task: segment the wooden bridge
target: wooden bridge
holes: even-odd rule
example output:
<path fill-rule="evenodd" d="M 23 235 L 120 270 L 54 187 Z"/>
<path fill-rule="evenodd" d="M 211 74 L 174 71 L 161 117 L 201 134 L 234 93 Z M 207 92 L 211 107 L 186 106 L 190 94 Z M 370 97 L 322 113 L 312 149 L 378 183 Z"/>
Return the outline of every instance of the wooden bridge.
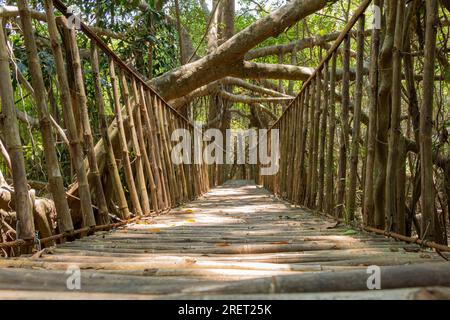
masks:
<path fill-rule="evenodd" d="M 429 286 L 448 286 L 450 282 L 450 268 L 438 254 L 420 247 L 352 229 L 332 219 L 323 218 L 308 210 L 298 208 L 275 198 L 263 189 L 247 181 L 234 181 L 215 189 L 186 206 L 154 219 L 145 218 L 113 231 L 99 232 L 92 236 L 44 250 L 31 257 L 4 260 L 0 261 L 0 298 L 93 299 L 257 299 L 366 298 L 379 298 L 404 299 L 449 297 L 449 288 Z M 381 266 L 383 292 L 368 290 L 368 266 Z M 67 290 L 68 270 L 79 268 L 81 272 L 81 290 Z"/>
<path fill-rule="evenodd" d="M 450 272 L 446 234 L 427 210 L 427 202 L 422 202 L 423 218 L 422 225 L 398 206 L 406 200 L 387 193 L 386 206 L 395 209 L 380 217 L 373 197 L 374 155 L 371 148 L 366 160 L 358 158 L 361 136 L 360 123 L 371 126 L 367 136 L 369 147 L 379 142 L 373 121 L 376 111 L 374 106 L 369 116 L 362 113 L 364 68 L 365 12 L 372 1 L 364 1 L 296 98 L 272 127 L 280 132 L 279 172 L 272 176 L 257 176 L 255 181 L 220 181 L 220 166 L 201 164 L 173 165 L 171 132 L 178 128 L 196 130 L 191 122 L 162 99 L 142 77 L 118 57 L 89 26 L 81 23 L 81 32 L 75 32 L 66 19 L 67 8 L 58 0 L 46 0 L 46 16 L 39 15 L 29 9 L 25 0 L 18 0 L 31 79 L 31 84 L 21 74 L 17 78 L 36 102 L 47 168 L 48 189 L 52 196 L 56 213 L 38 209 L 46 204 L 29 190 L 18 128 L 11 77 L 10 61 L 4 30 L 0 19 L 0 67 L 3 126 L 11 138 L 6 141 L 11 160 L 14 189 L 13 208 L 16 213 L 17 231 L 8 233 L 10 241 L 0 242 L 0 249 L 10 258 L 0 259 L 0 298 L 176 299 L 243 298 L 261 299 L 362 298 L 442 299 L 450 297 Z M 45 85 L 33 30 L 32 19 L 46 21 L 57 74 L 57 86 L 64 115 L 65 130 L 54 124 L 48 110 Z M 56 155 L 54 132 L 67 143 L 76 178 L 67 191 Z M 386 146 L 390 157 L 399 161 L 410 151 L 417 152 L 418 146 L 401 135 L 392 134 Z M 77 37 L 90 41 L 89 63 L 90 75 L 84 74 Z M 350 70 L 351 38 L 357 28 L 357 70 Z M 447 168 L 448 159 L 436 156 L 424 164 L 430 171 L 435 164 Z M 337 126 L 341 140 L 337 171 L 334 165 L 334 146 Z M 381 271 L 381 291 L 371 289 L 370 275 Z M 387 166 L 397 187 L 404 177 L 395 166 Z M 91 128 L 90 108 L 95 108 L 101 127 Z M 88 80 L 93 87 L 94 101 L 90 101 L 85 87 Z M 370 76 L 384 71 L 383 66 L 372 64 Z M 335 106 L 339 102 L 342 106 L 341 122 L 337 119 Z M 350 101 L 350 87 L 354 78 L 355 101 Z M 359 183 L 365 193 L 361 202 L 357 197 Z M 394 73 L 393 86 L 401 80 L 401 73 Z M 52 228 L 51 214 L 56 214 L 57 229 Z M 113 117 L 108 117 L 105 106 L 112 105 Z M 362 217 L 358 216 L 358 201 L 363 206 Z M 374 29 L 372 39 L 380 38 L 379 30 Z M 410 233 L 414 223 L 419 238 Z M 393 108 L 399 109 L 401 101 L 393 101 Z M 353 112 L 353 129 L 349 120 L 349 111 Z M 358 181 L 358 172 L 363 173 L 365 181 Z M 102 133 L 97 142 L 92 131 Z M 342 75 L 337 72 L 338 63 L 343 67 Z M 112 95 L 108 96 L 105 86 L 110 86 Z M 342 88 L 342 94 L 335 93 L 338 86 Z M 271 139 L 267 145 L 275 152 Z M 400 121 L 399 113 L 391 120 Z M 78 273 L 81 279 L 71 282 Z M 399 154 L 391 154 L 398 147 Z"/>

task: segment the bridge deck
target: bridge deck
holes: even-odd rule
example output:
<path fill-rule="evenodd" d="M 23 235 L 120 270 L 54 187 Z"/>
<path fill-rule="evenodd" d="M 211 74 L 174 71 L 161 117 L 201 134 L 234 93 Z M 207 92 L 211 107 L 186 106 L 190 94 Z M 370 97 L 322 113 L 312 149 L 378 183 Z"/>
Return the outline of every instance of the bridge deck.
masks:
<path fill-rule="evenodd" d="M 367 265 L 392 266 L 410 264 L 415 267 L 441 268 L 444 260 L 431 251 L 371 234 L 358 232 L 271 197 L 268 192 L 248 182 L 236 181 L 215 189 L 200 199 L 167 215 L 139 222 L 112 232 L 106 232 L 49 249 L 39 256 L 0 260 L 0 298 L 46 298 L 50 299 L 85 298 L 139 299 L 164 298 L 325 298 L 407 298 L 449 296 L 449 288 L 440 287 L 431 289 L 403 288 L 401 282 L 382 292 L 367 290 Z M 67 282 L 75 266 L 81 269 L 81 290 L 67 290 Z M 419 282 L 408 279 L 407 286 L 425 287 L 440 284 L 440 279 L 430 279 Z"/>

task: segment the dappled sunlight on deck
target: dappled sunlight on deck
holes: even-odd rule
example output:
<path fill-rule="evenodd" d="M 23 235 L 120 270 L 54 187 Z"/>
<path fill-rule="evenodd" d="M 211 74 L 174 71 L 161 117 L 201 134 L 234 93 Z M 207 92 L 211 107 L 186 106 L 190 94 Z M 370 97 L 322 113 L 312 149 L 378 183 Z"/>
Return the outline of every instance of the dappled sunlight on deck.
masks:
<path fill-rule="evenodd" d="M 356 231 L 329 219 L 324 218 L 271 197 L 266 191 L 247 181 L 233 181 L 206 194 L 200 199 L 174 210 L 170 214 L 141 220 L 110 232 L 101 232 L 89 237 L 48 249 L 39 256 L 30 258 L 24 257 L 0 261 L 0 274 L 4 280 L 0 281 L 0 297 L 3 291 L 13 287 L 19 290 L 40 290 L 55 292 L 62 290 L 64 274 L 68 267 L 75 266 L 81 270 L 83 290 L 87 297 L 93 293 L 102 294 L 140 294 L 150 298 L 183 295 L 194 297 L 203 292 L 228 292 L 237 285 L 242 292 L 239 282 L 248 281 L 263 283 L 277 277 L 310 277 L 316 274 L 323 276 L 331 273 L 364 271 L 369 265 L 390 266 L 442 262 L 441 258 L 432 252 L 382 237 Z M 250 285 L 247 290 L 257 290 Z M 13 281 L 22 278 L 28 281 Z"/>

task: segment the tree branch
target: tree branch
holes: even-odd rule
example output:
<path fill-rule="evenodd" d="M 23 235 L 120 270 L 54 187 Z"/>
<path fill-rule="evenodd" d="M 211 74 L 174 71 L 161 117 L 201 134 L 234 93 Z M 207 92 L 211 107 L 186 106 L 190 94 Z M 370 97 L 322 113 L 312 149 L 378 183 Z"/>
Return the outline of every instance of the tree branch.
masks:
<path fill-rule="evenodd" d="M 183 96 L 196 89 L 204 85 L 229 75 L 232 67 L 242 61 L 246 53 L 251 49 L 268 38 L 278 35 L 298 21 L 315 12 L 335 1 L 321 0 L 293 0 L 284 6 L 261 19 L 257 21 L 234 36 L 208 55 L 196 61 L 178 68 L 167 73 L 150 81 L 150 83 L 165 99 L 170 100 Z"/>
<path fill-rule="evenodd" d="M 251 104 L 264 103 L 262 102 L 270 103 L 285 102 L 289 102 L 293 99 L 292 98 L 280 97 L 254 97 L 243 95 L 238 95 L 227 92 L 223 90 L 219 91 L 219 96 L 227 100 L 238 103 L 243 103 L 251 105 Z"/>
<path fill-rule="evenodd" d="M 313 74 L 314 70 L 313 68 L 305 67 L 301 67 L 289 65 L 275 64 L 271 64 L 257 63 L 245 61 L 243 64 L 235 66 L 234 70 L 231 70 L 230 75 L 237 77 L 243 78 L 256 79 L 273 79 L 296 80 L 305 81 Z"/>
<path fill-rule="evenodd" d="M 339 37 L 340 33 L 336 32 L 322 36 L 317 36 L 298 40 L 285 44 L 270 46 L 265 47 L 252 50 L 248 52 L 245 56 L 245 60 L 251 60 L 272 55 L 276 55 L 280 53 L 288 53 L 294 51 L 297 45 L 297 50 L 299 51 L 317 46 L 325 46 L 330 42 L 335 41 Z M 371 34 L 371 30 L 367 30 L 365 34 L 369 35 Z M 349 35 L 356 35 L 356 31 L 352 31 Z M 356 54 L 354 51 L 353 53 L 355 56 Z"/>

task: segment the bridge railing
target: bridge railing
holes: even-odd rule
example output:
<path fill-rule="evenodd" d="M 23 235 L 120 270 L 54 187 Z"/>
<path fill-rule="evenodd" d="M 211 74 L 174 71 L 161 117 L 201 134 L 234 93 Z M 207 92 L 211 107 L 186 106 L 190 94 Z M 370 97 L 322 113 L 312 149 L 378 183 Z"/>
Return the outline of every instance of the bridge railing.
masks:
<path fill-rule="evenodd" d="M 353 131 L 354 136 L 359 138 L 360 133 L 359 122 L 363 97 L 364 52 L 365 30 L 366 21 L 365 13 L 372 1 L 368 0 L 362 3 L 309 79 L 303 85 L 298 95 L 271 129 L 278 129 L 280 137 L 280 170 L 276 176 L 261 176 L 263 185 L 276 194 L 296 204 L 323 211 L 340 218 L 344 217 L 347 159 L 351 150 L 349 137 Z M 339 160 L 339 171 L 334 167 L 337 137 L 340 141 Z M 350 80 L 355 80 L 355 103 L 350 103 Z M 351 106 L 353 106 L 355 127 L 351 130 L 349 125 L 350 121 L 349 117 Z M 351 51 L 351 37 L 357 37 L 357 51 Z M 356 70 L 350 70 L 350 58 L 356 58 L 357 62 Z M 357 155 L 358 148 L 353 145 L 353 156 Z M 349 177 L 353 186 L 356 174 Z M 340 120 L 337 106 L 340 102 Z M 347 193 L 355 195 L 356 189 Z M 347 199 L 351 202 L 355 205 L 352 199 Z M 338 64 L 342 69 L 338 71 Z M 271 145 L 269 134 L 269 146 Z"/>
<path fill-rule="evenodd" d="M 431 142 L 425 145 L 421 142 L 426 138 L 418 134 L 433 116 L 433 94 L 427 94 L 432 103 L 414 104 L 415 90 L 422 90 L 422 96 L 426 97 L 425 81 L 432 89 L 434 81 L 442 81 L 442 76 L 413 75 L 414 65 L 409 42 L 404 48 L 404 35 L 408 28 L 405 24 L 415 8 L 412 3 L 405 1 L 392 2 L 386 15 L 388 30 L 383 31 L 387 40 L 381 45 L 381 14 L 380 1 L 367 0 L 362 2 L 340 35 L 313 74 L 304 84 L 299 94 L 271 129 L 279 130 L 279 173 L 273 176 L 260 176 L 260 183 L 276 195 L 296 205 L 300 205 L 369 231 L 393 236 L 397 239 L 423 243 L 430 247 L 448 252 L 446 229 L 448 205 L 435 195 L 432 179 L 445 181 L 450 160 L 431 147 Z M 425 217 L 424 198 L 420 207 L 422 214 L 421 220 L 415 215 L 421 192 L 420 188 L 422 172 L 429 172 L 431 177 L 428 183 L 432 196 L 428 201 L 432 209 Z M 374 4 L 374 21 L 370 30 L 366 28 L 370 23 L 366 17 L 370 3 Z M 424 65 L 429 64 L 437 70 L 437 62 L 429 56 L 423 55 Z M 437 21 L 431 22 L 433 15 L 427 15 L 427 28 L 438 25 Z M 430 157 L 427 166 L 420 159 Z M 427 109 L 430 115 L 428 119 L 423 116 Z M 402 115 L 402 111 L 410 113 L 405 119 Z M 414 230 L 418 238 L 411 238 Z M 272 147 L 269 134 L 268 148 Z M 419 116 L 423 118 L 419 127 Z M 408 88 L 404 88 L 402 80 Z"/>
<path fill-rule="evenodd" d="M 10 70 L 11 53 L 6 52 L 5 31 L 0 22 L 2 42 L 0 78 L 11 84 L 11 75 L 16 75 L 20 87 L 26 89 L 37 106 L 41 136 L 48 180 L 48 189 L 56 210 L 56 229 L 52 228 L 50 218 L 36 211 L 36 201 L 31 201 L 21 144 L 14 100 L 15 93 L 11 85 L 5 85 L 2 96 L 3 113 L 9 116 L 11 130 L 5 140 L 8 151 L 18 161 L 12 163 L 12 177 L 16 195 L 14 209 L 17 213 L 17 235 L 15 241 L 0 244 L 1 249 L 29 244 L 35 241 L 43 244 L 121 225 L 133 218 L 163 213 L 206 192 L 210 186 L 207 166 L 203 164 L 174 164 L 171 158 L 172 143 L 171 134 L 175 129 L 187 129 L 193 136 L 195 128 L 189 121 L 164 101 L 139 74 L 134 71 L 122 60 L 83 22 L 79 23 L 80 31 L 76 30 L 73 18 L 67 7 L 60 0 L 45 0 L 45 15 L 37 15 L 30 9 L 26 0 L 19 0 L 18 4 L 29 73 L 31 81 L 18 69 Z M 45 36 L 39 29 L 40 38 L 49 40 L 54 68 L 49 75 L 40 61 L 34 24 L 44 23 Z M 69 155 L 72 172 L 68 172 L 61 167 L 56 143 L 57 139 L 65 142 Z M 49 109 L 49 103 L 58 110 L 62 110 L 63 121 L 56 121 Z M 87 42 L 88 50 L 79 48 L 78 44 Z M 68 178 L 71 182 L 67 191 L 64 183 Z"/>

